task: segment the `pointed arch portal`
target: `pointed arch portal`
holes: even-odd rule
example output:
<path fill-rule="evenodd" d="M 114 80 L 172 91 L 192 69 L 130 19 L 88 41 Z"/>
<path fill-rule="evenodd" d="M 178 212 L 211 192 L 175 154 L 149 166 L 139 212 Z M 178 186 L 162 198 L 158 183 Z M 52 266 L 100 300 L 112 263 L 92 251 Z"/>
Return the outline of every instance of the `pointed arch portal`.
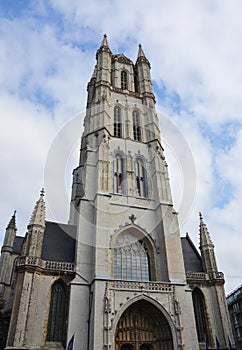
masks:
<path fill-rule="evenodd" d="M 144 300 L 140 300 L 128 307 L 122 315 L 117 325 L 115 336 L 115 350 L 173 350 L 172 333 L 168 322 L 163 314 L 153 305 L 147 301 Z"/>

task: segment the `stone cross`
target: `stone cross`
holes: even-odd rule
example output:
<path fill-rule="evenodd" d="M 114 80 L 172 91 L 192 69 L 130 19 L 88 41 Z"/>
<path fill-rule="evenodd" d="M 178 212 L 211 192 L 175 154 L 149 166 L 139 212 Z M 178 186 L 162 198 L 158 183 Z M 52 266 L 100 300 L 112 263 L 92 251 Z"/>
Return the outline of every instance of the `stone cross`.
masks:
<path fill-rule="evenodd" d="M 137 219 L 133 213 L 130 217 L 129 215 L 129 218 L 134 225 L 134 221 Z"/>

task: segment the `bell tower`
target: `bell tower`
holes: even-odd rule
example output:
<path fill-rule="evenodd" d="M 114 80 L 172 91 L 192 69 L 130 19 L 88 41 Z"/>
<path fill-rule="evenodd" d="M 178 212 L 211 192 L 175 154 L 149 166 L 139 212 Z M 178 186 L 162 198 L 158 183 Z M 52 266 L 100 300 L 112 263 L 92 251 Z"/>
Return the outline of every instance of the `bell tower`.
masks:
<path fill-rule="evenodd" d="M 76 257 L 76 277 L 71 284 L 69 327 L 69 339 L 74 333 L 77 348 L 88 349 L 160 349 L 165 343 L 166 349 L 182 349 L 185 337 L 190 339 L 186 349 L 196 349 L 197 345 L 193 312 L 187 319 L 185 310 L 192 308 L 191 292 L 186 292 L 185 273 L 177 216 L 173 206 L 167 165 L 162 147 L 150 71 L 151 66 L 140 44 L 135 64 L 123 54 L 112 54 L 105 34 L 101 45 L 96 54 L 97 63 L 88 86 L 87 106 L 82 137 L 79 166 L 73 171 L 73 181 L 70 216 L 70 222 L 78 226 Z M 154 311 L 157 326 L 149 328 L 146 323 Z M 130 325 L 140 321 L 140 329 Z M 181 326 L 187 324 L 187 329 Z M 158 330 L 163 326 L 163 331 Z M 139 321 L 135 321 L 136 315 Z"/>

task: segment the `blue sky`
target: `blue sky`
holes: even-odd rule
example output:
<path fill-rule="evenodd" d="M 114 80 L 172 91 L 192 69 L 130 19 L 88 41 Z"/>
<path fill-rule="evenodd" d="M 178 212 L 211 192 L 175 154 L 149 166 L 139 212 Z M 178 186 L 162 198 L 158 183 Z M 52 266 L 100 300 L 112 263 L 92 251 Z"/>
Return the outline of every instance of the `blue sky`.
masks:
<path fill-rule="evenodd" d="M 242 283 L 241 262 L 240 211 L 242 204 L 242 169 L 241 165 L 242 143 L 242 88 L 241 49 L 242 25 L 241 19 L 242 3 L 238 0 L 227 1 L 162 0 L 122 2 L 114 0 L 69 1 L 59 0 L 31 1 L 3 0 L 0 4 L 0 108 L 1 123 L 0 138 L 1 165 L 0 182 L 1 189 L 0 206 L 0 231 L 2 237 L 13 210 L 17 210 L 18 234 L 23 235 L 41 187 L 45 185 L 46 164 L 53 143 L 73 117 L 80 115 L 80 129 L 73 137 L 65 135 L 70 155 L 65 153 L 64 180 L 65 200 L 54 207 L 46 192 L 47 210 L 47 219 L 67 222 L 71 182 L 71 171 L 78 163 L 78 146 L 82 130 L 82 121 L 86 100 L 86 85 L 93 71 L 96 51 L 100 45 L 103 34 L 107 33 L 110 47 L 113 53 L 123 53 L 132 60 L 136 60 L 139 42 L 151 63 L 153 84 L 157 102 L 157 109 L 161 120 L 160 127 L 168 163 L 175 209 L 180 213 L 181 234 L 188 232 L 198 247 L 198 211 L 202 212 L 215 245 L 219 268 L 226 276 L 226 290 L 230 291 Z M 181 137 L 186 144 L 184 154 L 179 150 Z M 172 137 L 172 130 L 180 130 L 178 139 Z M 195 172 L 190 171 L 193 159 Z M 189 185 L 195 178 L 195 188 Z M 184 211 L 183 203 L 189 203 Z"/>

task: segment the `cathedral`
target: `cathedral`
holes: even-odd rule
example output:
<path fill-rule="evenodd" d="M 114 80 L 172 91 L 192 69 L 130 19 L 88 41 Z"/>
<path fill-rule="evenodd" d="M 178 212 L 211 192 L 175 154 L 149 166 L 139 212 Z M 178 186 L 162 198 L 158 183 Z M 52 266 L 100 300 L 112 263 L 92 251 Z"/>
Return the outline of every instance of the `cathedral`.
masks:
<path fill-rule="evenodd" d="M 233 341 L 224 288 L 224 274 L 218 271 L 213 243 L 201 213 L 199 227 L 200 245 L 198 251 L 188 234 L 182 238 L 179 231 L 178 215 L 173 206 L 167 165 L 161 140 L 150 71 L 151 66 L 140 44 L 135 63 L 123 54 L 112 54 L 105 34 L 96 55 L 96 65 L 88 85 L 87 105 L 78 166 L 73 171 L 73 178 L 69 222 L 65 224 L 46 220 L 44 190 L 42 190 L 34 208 L 24 237 L 16 235 L 16 214 L 14 213 L 7 226 L 0 259 L 0 285 L 1 303 L 0 311 L 6 325 L 1 334 L 3 349 L 20 349 L 129 350 L 171 350 L 230 349 Z"/>

